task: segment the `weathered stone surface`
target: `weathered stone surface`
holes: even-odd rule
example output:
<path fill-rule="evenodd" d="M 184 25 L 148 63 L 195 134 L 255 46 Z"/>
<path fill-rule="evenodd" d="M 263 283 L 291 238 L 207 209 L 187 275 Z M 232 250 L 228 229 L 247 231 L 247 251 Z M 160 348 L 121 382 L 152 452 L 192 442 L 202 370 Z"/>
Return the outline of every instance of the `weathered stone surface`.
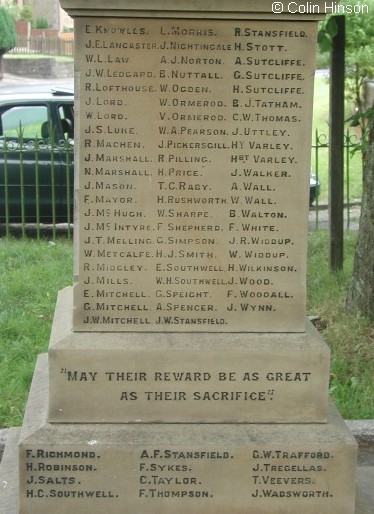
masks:
<path fill-rule="evenodd" d="M 233 1 L 219 0 L 208 1 L 200 0 L 179 0 L 177 4 L 171 0 L 109 0 L 104 6 L 100 0 L 91 1 L 89 5 L 83 0 L 62 0 L 61 5 L 71 16 L 90 16 L 94 15 L 107 16 L 130 16 L 150 16 L 157 17 L 161 16 L 182 17 L 206 17 L 207 13 L 209 18 L 221 17 L 239 19 L 243 17 L 248 17 L 249 12 L 252 18 L 274 17 L 275 13 L 278 19 L 290 19 L 297 21 L 307 17 L 314 20 L 319 20 L 326 11 L 330 14 L 334 14 L 333 5 L 336 9 L 337 2 L 331 3 L 318 0 L 312 3 L 303 1 L 283 3 L 281 8 L 274 6 L 273 0 L 237 0 Z"/>
<path fill-rule="evenodd" d="M 0 512 L 3 514 L 18 514 L 18 442 L 20 430 L 18 428 L 8 430 L 9 434 L 7 441 L 5 454 L 0 466 Z M 374 514 L 374 492 L 372 487 L 374 474 L 373 459 L 372 461 L 370 454 L 362 460 L 364 463 L 359 466 L 357 470 L 355 514 Z M 366 465 L 367 460 L 371 462 L 371 465 Z M 360 450 L 364 453 L 364 447 Z"/>
<path fill-rule="evenodd" d="M 50 400 L 49 421 L 54 422 L 222 422 L 228 423 L 243 422 L 324 422 L 327 416 L 329 349 L 309 321 L 307 334 L 221 334 L 79 333 L 73 332 L 71 323 L 72 291 L 68 287 L 59 294 L 49 350 Z"/>
<path fill-rule="evenodd" d="M 42 359 L 37 366 L 20 440 L 20 514 L 48 514 L 56 510 L 86 514 L 150 513 L 155 514 L 175 514 L 176 502 L 178 513 L 201 514 L 208 512 L 231 513 L 299 514 L 301 510 L 307 514 L 330 514 L 334 511 L 344 514 L 354 514 L 354 504 L 356 444 L 334 407 L 330 407 L 328 424 L 305 424 L 278 425 L 270 424 L 139 424 L 60 424 L 54 425 L 47 422 L 48 377 Z"/>
<path fill-rule="evenodd" d="M 296 24 L 292 21 L 184 19 L 104 18 L 78 18 L 74 24 L 79 35 L 75 52 L 77 117 L 77 167 L 80 171 L 76 181 L 78 204 L 73 323 L 75 331 L 164 332 L 305 332 L 305 286 L 310 152 L 304 151 L 310 144 L 315 53 L 310 50 L 316 38 L 317 24 L 306 20 Z"/>
<path fill-rule="evenodd" d="M 21 429 L 19 428 L 13 428 L 7 431 L 7 438 L 4 453 L 0 463 L 0 510 L 1 514 L 18 514 L 18 484 L 19 480 L 18 473 L 18 462 L 17 458 L 18 452 L 18 442 Z"/>
<path fill-rule="evenodd" d="M 71 302 L 71 288 L 60 295 L 49 351 L 49 370 L 46 356 L 39 358 L 19 443 L 19 514 L 75 513 L 80 514 L 234 514 L 353 514 L 357 445 L 334 408 L 327 405 L 329 351 L 305 316 L 307 223 L 310 162 L 311 110 L 317 26 L 324 4 L 303 2 L 283 4 L 266 1 L 188 1 L 110 0 L 106 3 L 65 0 L 61 3 L 76 19 L 76 136 L 75 283 Z"/>

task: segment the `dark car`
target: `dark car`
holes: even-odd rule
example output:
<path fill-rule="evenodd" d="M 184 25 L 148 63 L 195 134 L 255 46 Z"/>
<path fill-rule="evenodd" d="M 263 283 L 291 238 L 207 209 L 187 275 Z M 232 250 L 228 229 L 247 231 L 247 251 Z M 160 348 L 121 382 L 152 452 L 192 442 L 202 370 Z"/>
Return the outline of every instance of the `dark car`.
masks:
<path fill-rule="evenodd" d="M 0 95 L 0 223 L 36 222 L 57 223 L 72 220 L 73 204 L 74 132 L 74 97 L 72 91 L 56 91 L 46 93 L 8 94 Z"/>

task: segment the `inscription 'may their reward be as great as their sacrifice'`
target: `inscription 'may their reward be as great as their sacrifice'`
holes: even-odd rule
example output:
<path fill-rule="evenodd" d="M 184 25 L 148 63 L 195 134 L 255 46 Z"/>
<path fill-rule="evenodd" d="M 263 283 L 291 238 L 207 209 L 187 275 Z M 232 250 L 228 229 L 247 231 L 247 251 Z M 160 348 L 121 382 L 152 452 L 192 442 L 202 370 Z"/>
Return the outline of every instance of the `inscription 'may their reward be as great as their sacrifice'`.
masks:
<path fill-rule="evenodd" d="M 84 50 L 78 63 L 79 143 L 79 247 L 76 266 L 78 279 L 74 289 L 74 331 L 204 331 L 211 332 L 304 331 L 306 242 L 309 172 L 309 120 L 312 90 L 313 64 L 302 58 L 315 33 L 308 23 L 298 23 L 296 31 L 291 23 L 258 21 L 249 22 L 198 20 L 92 19 L 87 22 L 77 20 L 79 41 Z"/>

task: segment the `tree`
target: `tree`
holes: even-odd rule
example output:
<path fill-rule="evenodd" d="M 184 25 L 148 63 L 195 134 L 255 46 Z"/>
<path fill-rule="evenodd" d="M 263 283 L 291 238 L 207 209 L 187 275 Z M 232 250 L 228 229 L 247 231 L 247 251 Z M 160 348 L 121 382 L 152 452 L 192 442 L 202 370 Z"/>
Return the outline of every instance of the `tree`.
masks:
<path fill-rule="evenodd" d="M 363 315 L 374 320 L 374 118 L 371 117 L 368 133 L 368 138 L 364 168 L 363 183 L 363 194 L 361 207 L 360 226 L 354 261 L 352 277 L 346 301 L 346 306 L 349 311 Z"/>
<path fill-rule="evenodd" d="M 354 104 L 354 111 L 348 120 L 351 126 L 358 126 L 361 138 L 357 150 L 361 150 L 363 166 L 363 192 L 361 206 L 360 226 L 355 253 L 352 276 L 346 300 L 346 306 L 348 311 L 374 319 L 374 115 L 374 105 L 367 105 L 363 100 L 363 89 L 369 79 L 374 77 L 374 0 L 365 0 L 369 10 L 366 14 L 347 16 L 346 45 L 346 53 L 347 71 L 346 84 L 347 98 Z"/>
<path fill-rule="evenodd" d="M 355 7 L 367 8 L 367 13 L 363 10 L 361 14 L 355 13 L 346 14 L 345 19 L 346 34 L 345 43 L 345 95 L 349 111 L 348 120 L 350 127 L 358 127 L 360 140 L 354 151 L 361 151 L 365 158 L 366 145 L 368 137 L 368 125 L 373 112 L 372 106 L 366 104 L 364 100 L 364 91 L 369 79 L 374 77 L 374 0 L 356 0 Z M 331 50 L 331 41 L 337 32 L 337 26 L 334 15 L 330 15 L 322 25 L 318 35 L 319 48 L 322 54 Z M 350 0 L 340 0 L 339 8 L 344 9 L 348 4 L 352 7 Z"/>
<path fill-rule="evenodd" d="M 29 5 L 24 5 L 20 10 L 18 18 L 20 21 L 24 21 L 29 22 L 32 26 L 34 23 L 34 17 L 32 9 Z"/>
<path fill-rule="evenodd" d="M 360 140 L 354 151 L 361 151 L 363 166 L 363 191 L 361 209 L 360 226 L 356 248 L 352 276 L 346 299 L 346 307 L 348 311 L 374 319 L 374 105 L 368 105 L 363 100 L 365 87 L 369 79 L 373 79 L 374 75 L 374 0 L 355 1 L 356 6 L 367 6 L 367 11 L 360 14 L 354 13 L 346 15 L 346 43 L 345 47 L 346 61 L 346 76 L 345 80 L 346 94 L 346 99 L 350 104 L 351 111 L 348 120 L 351 127 L 357 127 L 360 133 Z M 331 16 L 320 30 L 319 37 L 321 51 L 328 49 L 331 39 L 336 33 L 336 24 Z M 339 5 L 343 6 L 352 5 L 350 0 L 342 0 Z"/>
<path fill-rule="evenodd" d="M 0 6 L 0 80 L 4 79 L 3 78 L 3 55 L 10 50 L 16 45 L 16 34 L 13 20 L 10 14 L 6 8 Z"/>
<path fill-rule="evenodd" d="M 365 95 L 364 90 L 368 83 L 368 79 L 374 77 L 374 0 L 367 0 L 364 2 L 356 2 L 360 5 L 366 4 L 368 8 L 368 13 L 346 15 L 346 98 L 352 107 L 352 110 L 348 119 L 350 126 L 359 128 L 360 134 L 360 142 L 357 146 L 356 150 L 361 151 L 363 158 L 363 169 L 365 164 L 366 148 L 368 140 L 368 133 L 370 120 L 373 114 L 373 110 L 372 105 L 367 105 L 364 99 Z M 342 2 L 347 4 L 347 0 Z"/>

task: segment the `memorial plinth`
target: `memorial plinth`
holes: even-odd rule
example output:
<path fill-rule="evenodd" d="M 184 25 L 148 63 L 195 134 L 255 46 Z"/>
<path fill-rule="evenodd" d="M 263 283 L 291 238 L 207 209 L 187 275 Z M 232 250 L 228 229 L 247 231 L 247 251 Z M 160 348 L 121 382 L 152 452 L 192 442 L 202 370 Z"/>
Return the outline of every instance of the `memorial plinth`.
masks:
<path fill-rule="evenodd" d="M 328 423 L 310 426 L 305 424 L 161 424 L 75 424 L 49 424 L 47 404 L 48 381 L 45 358 L 40 360 L 20 439 L 20 514 L 49 514 L 53 512 L 73 512 L 81 514 L 120 514 L 124 513 L 171 514 L 239 513 L 252 514 L 301 514 L 332 514 L 352 514 L 354 507 L 356 444 L 337 412 L 330 406 Z"/>
<path fill-rule="evenodd" d="M 49 373 L 50 377 L 49 418 L 50 422 L 193 422 L 238 423 L 243 422 L 314 423 L 327 422 L 327 393 L 329 374 L 329 349 L 308 320 L 306 333 L 215 334 L 105 333 L 74 333 L 71 326 L 72 292 L 70 287 L 60 292 L 49 349 Z"/>
<path fill-rule="evenodd" d="M 75 68 L 76 112 L 74 286 L 59 293 L 48 356 L 39 359 L 19 444 L 20 514 L 74 513 L 81 514 L 206 514 L 300 514 L 353 514 L 356 446 L 335 409 L 328 402 L 329 350 L 305 315 L 307 238 L 312 104 L 317 25 L 326 10 L 326 3 L 291 2 L 279 14 L 271 11 L 281 3 L 255 0 L 213 1 L 125 0 L 94 1 L 64 0 L 61 5 L 75 18 Z"/>

